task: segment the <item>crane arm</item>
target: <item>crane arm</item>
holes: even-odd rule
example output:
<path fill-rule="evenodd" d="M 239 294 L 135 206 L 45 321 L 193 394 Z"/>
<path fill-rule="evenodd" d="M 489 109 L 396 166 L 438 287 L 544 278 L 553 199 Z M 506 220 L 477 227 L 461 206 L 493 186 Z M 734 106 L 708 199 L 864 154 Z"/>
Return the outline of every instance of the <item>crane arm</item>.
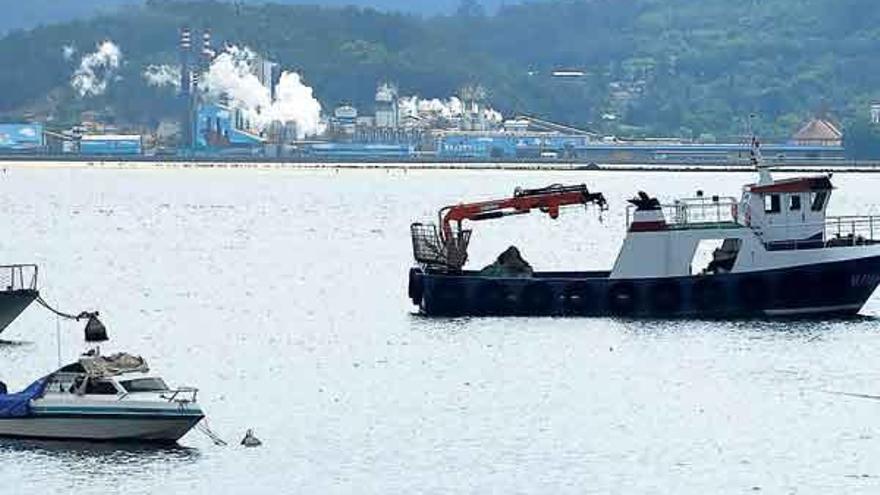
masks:
<path fill-rule="evenodd" d="M 595 204 L 599 206 L 602 211 L 608 208 L 604 196 L 600 193 L 591 193 L 585 185 L 566 186 L 560 185 L 552 185 L 547 187 L 538 189 L 516 189 L 513 196 L 509 198 L 472 203 L 468 203 L 445 207 L 440 211 L 442 234 L 445 240 L 450 240 L 453 236 L 452 224 L 457 223 L 459 227 L 464 220 L 477 221 L 499 218 L 512 215 L 526 214 L 537 208 L 555 220 L 558 216 L 562 206 Z"/>

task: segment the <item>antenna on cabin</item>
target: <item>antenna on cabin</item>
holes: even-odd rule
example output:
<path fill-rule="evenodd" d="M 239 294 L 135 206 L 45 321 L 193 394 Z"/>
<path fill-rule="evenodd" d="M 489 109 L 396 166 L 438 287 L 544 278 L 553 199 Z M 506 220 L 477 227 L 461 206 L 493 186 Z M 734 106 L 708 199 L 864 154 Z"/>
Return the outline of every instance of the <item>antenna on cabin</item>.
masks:
<path fill-rule="evenodd" d="M 757 116 L 750 113 L 748 121 L 748 130 L 750 137 L 750 159 L 751 163 L 759 173 L 758 185 L 768 185 L 773 183 L 770 166 L 764 159 L 760 149 L 760 143 L 754 130 L 753 121 Z"/>

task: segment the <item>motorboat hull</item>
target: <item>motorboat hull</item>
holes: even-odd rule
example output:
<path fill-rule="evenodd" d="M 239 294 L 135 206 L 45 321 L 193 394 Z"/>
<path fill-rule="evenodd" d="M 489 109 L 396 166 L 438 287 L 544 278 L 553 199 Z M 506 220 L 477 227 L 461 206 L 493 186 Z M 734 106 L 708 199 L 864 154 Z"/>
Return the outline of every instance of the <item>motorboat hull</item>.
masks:
<path fill-rule="evenodd" d="M 410 271 L 409 296 L 423 314 L 431 316 L 602 316 L 716 318 L 788 317 L 820 318 L 857 315 L 880 283 L 880 255 L 842 261 L 750 272 L 678 277 L 613 279 L 610 272 L 545 272 L 522 278 L 486 277 L 476 272 L 438 273 L 415 268 Z"/>
<path fill-rule="evenodd" d="M 26 290 L 16 290 L 0 291 L 0 333 L 4 330 L 40 295 L 37 290 L 24 289 Z"/>
<path fill-rule="evenodd" d="M 76 414 L 36 413 L 29 417 L 0 419 L 0 436 L 4 437 L 113 442 L 124 442 L 129 441 L 157 443 L 175 443 L 203 418 L 203 414 L 159 415 L 107 414 Z"/>

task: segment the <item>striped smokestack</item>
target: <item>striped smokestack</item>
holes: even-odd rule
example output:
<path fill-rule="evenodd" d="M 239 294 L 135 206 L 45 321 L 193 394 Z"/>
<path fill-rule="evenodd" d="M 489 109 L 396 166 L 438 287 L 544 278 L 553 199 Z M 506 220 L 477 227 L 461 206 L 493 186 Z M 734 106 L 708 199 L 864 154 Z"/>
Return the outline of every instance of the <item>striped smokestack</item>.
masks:
<path fill-rule="evenodd" d="M 190 57 L 192 50 L 191 30 L 187 27 L 182 27 L 180 33 L 180 52 L 181 74 L 181 93 L 185 95 L 190 93 L 191 89 L 191 78 L 190 74 L 191 68 L 191 62 Z"/>
<path fill-rule="evenodd" d="M 214 57 L 215 53 L 212 48 L 211 33 L 208 29 L 203 32 L 202 43 L 202 49 L 201 53 L 202 63 L 205 67 L 209 66 Z"/>

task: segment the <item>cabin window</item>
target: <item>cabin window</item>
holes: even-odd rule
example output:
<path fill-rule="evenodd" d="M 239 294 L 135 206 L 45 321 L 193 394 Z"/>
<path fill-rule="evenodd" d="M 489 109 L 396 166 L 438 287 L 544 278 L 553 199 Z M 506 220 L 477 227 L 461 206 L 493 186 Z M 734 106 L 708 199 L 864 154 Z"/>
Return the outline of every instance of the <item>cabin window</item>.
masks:
<path fill-rule="evenodd" d="M 122 381 L 120 383 L 125 390 L 130 393 L 139 392 L 163 392 L 169 389 L 162 379 L 158 378 L 140 378 L 142 379 L 137 379 Z"/>
<path fill-rule="evenodd" d="M 820 191 L 812 193 L 812 204 L 811 209 L 815 212 L 819 212 L 824 210 L 825 205 L 828 195 L 828 191 Z"/>
<path fill-rule="evenodd" d="M 764 195 L 765 209 L 765 213 L 772 214 L 779 213 L 781 210 L 781 202 L 780 195 L 776 194 L 770 195 Z"/>
<path fill-rule="evenodd" d="M 115 395 L 119 392 L 111 382 L 103 380 L 89 380 L 86 386 L 85 394 L 90 395 Z"/>
<path fill-rule="evenodd" d="M 801 211 L 801 199 L 800 195 L 789 195 L 789 207 L 790 211 Z"/>

